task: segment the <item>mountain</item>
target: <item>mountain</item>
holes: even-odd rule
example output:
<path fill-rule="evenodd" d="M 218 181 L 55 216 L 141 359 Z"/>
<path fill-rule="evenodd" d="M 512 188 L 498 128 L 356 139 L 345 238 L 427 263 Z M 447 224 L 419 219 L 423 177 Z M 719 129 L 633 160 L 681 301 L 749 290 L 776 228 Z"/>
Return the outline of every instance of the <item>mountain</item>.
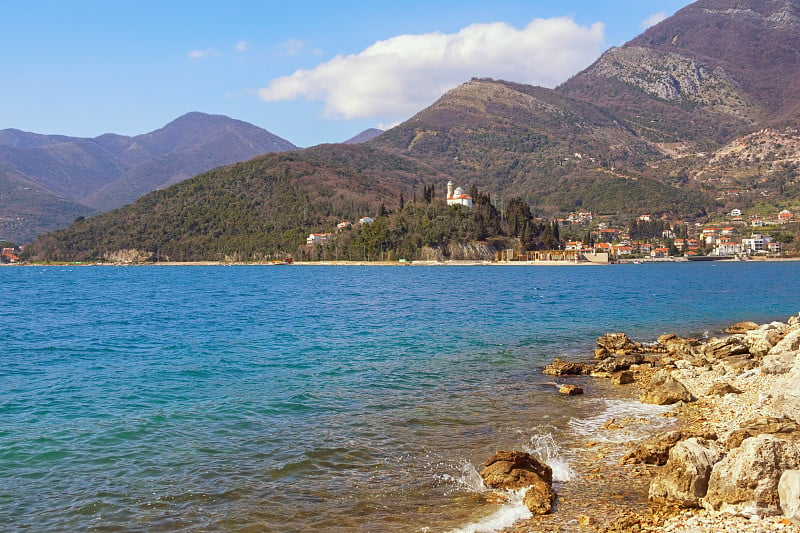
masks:
<path fill-rule="evenodd" d="M 521 199 L 538 216 L 555 217 L 578 209 L 612 216 L 622 224 L 643 213 L 692 222 L 735 205 L 742 208 L 765 205 L 800 208 L 800 135 L 795 128 L 800 114 L 799 84 L 800 0 L 699 0 L 622 46 L 608 50 L 594 64 L 553 90 L 500 80 L 474 79 L 452 90 L 402 124 L 360 144 L 321 146 L 287 155 L 276 154 L 188 180 L 103 217 L 86 220 L 37 242 L 33 250 L 49 249 L 68 258 L 67 249 L 81 254 L 72 257 L 101 257 L 116 246 L 154 251 L 155 240 L 168 239 L 173 258 L 180 249 L 205 250 L 219 254 L 269 249 L 289 254 L 303 243 L 302 235 L 335 228 L 336 219 L 375 214 L 379 205 L 397 206 L 435 185 L 440 192 L 448 179 L 464 187 L 475 185 L 499 206 Z M 201 225 L 176 226 L 144 239 L 162 225 L 155 216 L 161 206 Z M 274 184 L 256 199 L 245 199 L 248 190 L 259 190 L 258 179 Z M 434 222 L 425 219 L 414 223 L 423 229 Z M 232 199 L 227 191 L 241 191 Z"/>
<path fill-rule="evenodd" d="M 107 134 L 92 139 L 30 133 L 12 129 L 0 130 L 0 170 L 5 171 L 5 193 L 0 196 L 4 219 L 13 219 L 19 221 L 12 226 L 0 220 L 0 238 L 23 242 L 36 235 L 19 227 L 35 228 L 39 231 L 61 227 L 72 220 L 71 216 L 76 213 L 87 214 L 110 209 L 133 201 L 147 192 L 168 186 L 211 168 L 249 159 L 259 154 L 298 149 L 293 144 L 248 123 L 222 116 L 199 113 L 189 113 L 152 132 L 132 137 Z M 23 177 L 42 192 L 32 196 L 19 191 L 34 189 L 16 189 L 8 176 Z M 48 212 L 47 221 L 35 214 Z"/>
<path fill-rule="evenodd" d="M 374 128 L 370 128 L 361 132 L 360 133 L 344 142 L 344 144 L 358 144 L 366 142 L 382 134 L 385 131 L 378 129 Z"/>

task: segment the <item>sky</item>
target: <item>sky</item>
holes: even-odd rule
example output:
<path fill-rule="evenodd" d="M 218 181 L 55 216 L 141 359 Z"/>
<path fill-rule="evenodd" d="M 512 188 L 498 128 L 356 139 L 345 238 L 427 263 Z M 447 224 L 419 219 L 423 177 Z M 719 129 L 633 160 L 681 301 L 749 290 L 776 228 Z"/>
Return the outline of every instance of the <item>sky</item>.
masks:
<path fill-rule="evenodd" d="M 223 115 L 249 122 L 302 147 L 345 140 L 368 128 L 388 129 L 435 102 L 443 93 L 477 76 L 554 87 L 592 63 L 608 48 L 621 45 L 691 2 L 687 0 L 515 0 L 413 0 L 395 1 L 225 0 L 2 0 L 0 27 L 0 129 L 11 128 L 37 133 L 92 137 L 107 133 L 136 135 L 153 131 L 191 110 Z"/>

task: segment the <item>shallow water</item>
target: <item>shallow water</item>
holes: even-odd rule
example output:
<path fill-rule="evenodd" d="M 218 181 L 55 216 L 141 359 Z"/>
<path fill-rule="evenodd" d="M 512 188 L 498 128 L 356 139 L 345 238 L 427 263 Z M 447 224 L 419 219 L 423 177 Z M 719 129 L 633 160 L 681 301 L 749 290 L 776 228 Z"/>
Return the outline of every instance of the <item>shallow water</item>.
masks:
<path fill-rule="evenodd" d="M 569 484 L 569 444 L 611 405 L 588 397 L 580 400 L 559 396 L 540 371 L 554 357 L 585 357 L 605 331 L 624 331 L 641 340 L 652 340 L 660 333 L 702 334 L 739 320 L 784 320 L 799 309 L 800 263 L 687 263 L 596 267 L 202 267 L 54 267 L 0 268 L 5 303 L 0 308 L 4 345 L 0 358 L 0 520 L 7 530 L 192 531 L 446 531 L 483 524 L 499 510 L 483 501 L 475 469 L 497 449 L 526 449 L 549 454 Z"/>

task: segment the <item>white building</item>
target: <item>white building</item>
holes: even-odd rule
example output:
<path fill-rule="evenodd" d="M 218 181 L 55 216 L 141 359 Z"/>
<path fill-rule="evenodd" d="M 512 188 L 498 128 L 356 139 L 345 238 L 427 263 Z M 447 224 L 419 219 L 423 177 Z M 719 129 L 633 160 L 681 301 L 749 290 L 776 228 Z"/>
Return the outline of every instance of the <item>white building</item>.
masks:
<path fill-rule="evenodd" d="M 328 243 L 332 237 L 332 233 L 318 233 L 320 234 L 311 233 L 307 239 L 307 245 L 322 245 Z"/>
<path fill-rule="evenodd" d="M 461 187 L 453 189 L 454 185 L 452 181 L 448 181 L 447 186 L 447 200 L 446 198 L 447 205 L 462 205 L 471 208 L 473 204 L 473 200 L 471 196 L 467 195 Z"/>
<path fill-rule="evenodd" d="M 771 240 L 772 239 L 761 234 L 753 233 L 750 238 L 742 238 L 742 247 L 744 251 L 750 254 L 757 253 L 763 253 L 768 251 Z"/>

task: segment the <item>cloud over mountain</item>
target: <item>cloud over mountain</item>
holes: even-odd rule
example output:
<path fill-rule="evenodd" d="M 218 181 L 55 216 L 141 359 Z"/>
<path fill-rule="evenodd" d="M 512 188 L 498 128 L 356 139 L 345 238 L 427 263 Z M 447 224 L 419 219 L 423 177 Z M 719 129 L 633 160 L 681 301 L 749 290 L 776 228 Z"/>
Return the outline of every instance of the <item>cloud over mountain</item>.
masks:
<path fill-rule="evenodd" d="M 523 30 L 504 23 L 473 24 L 451 34 L 437 32 L 424 34 L 396 36 L 373 44 L 360 53 L 345 56 L 339 55 L 309 70 L 299 70 L 290 75 L 275 79 L 258 93 L 261 99 L 270 102 L 302 98 L 325 101 L 325 115 L 331 118 L 379 118 L 388 119 L 406 117 L 432 102 L 443 93 L 472 77 L 492 77 L 551 87 L 561 82 L 596 59 L 604 48 L 604 24 L 596 23 L 587 27 L 578 25 L 572 18 L 533 19 Z"/>

